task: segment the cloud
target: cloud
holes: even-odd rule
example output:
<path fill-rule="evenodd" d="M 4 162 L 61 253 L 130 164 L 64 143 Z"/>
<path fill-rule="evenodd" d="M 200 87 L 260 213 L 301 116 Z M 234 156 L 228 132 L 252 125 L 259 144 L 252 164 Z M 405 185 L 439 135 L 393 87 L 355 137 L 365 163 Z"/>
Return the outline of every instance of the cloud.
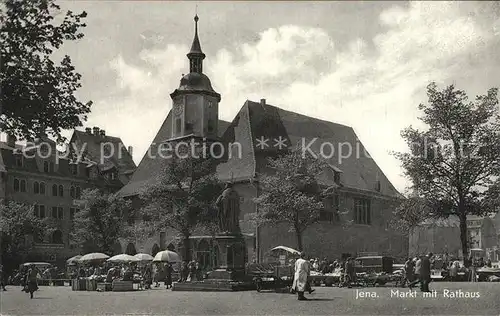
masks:
<path fill-rule="evenodd" d="M 261 31 L 256 42 L 221 48 L 214 56 L 207 56 L 205 67 L 214 87 L 222 95 L 220 118 L 230 121 L 246 99 L 266 98 L 271 104 L 304 114 L 353 126 L 372 156 L 393 183 L 402 190 L 407 182 L 400 176 L 399 164 L 388 152 L 394 150 L 406 150 L 399 133 L 401 129 L 411 124 L 417 124 L 417 104 L 426 101 L 425 87 L 431 80 L 443 84 L 449 84 L 457 76 L 463 77 L 469 71 L 492 68 L 487 58 L 475 60 L 471 66 L 471 56 L 480 53 L 498 36 L 500 19 L 489 28 L 479 22 L 480 16 L 470 17 L 457 3 L 427 2 L 411 2 L 408 8 L 395 6 L 381 13 L 378 19 L 384 30 L 371 39 L 353 38 L 349 44 L 339 47 L 325 29 L 288 25 Z M 118 55 L 109 65 L 117 74 L 117 98 L 98 101 L 99 107 L 113 109 L 105 116 L 94 117 L 96 121 L 101 121 L 112 128 L 129 144 L 135 147 L 134 158 L 139 161 L 171 107 L 169 95 L 178 85 L 181 74 L 188 71 L 186 55 L 189 47 L 170 43 L 163 47 L 144 49 L 135 62 L 128 62 Z M 485 93 L 491 82 L 479 83 Z M 124 131 L 123 126 L 135 127 Z"/>

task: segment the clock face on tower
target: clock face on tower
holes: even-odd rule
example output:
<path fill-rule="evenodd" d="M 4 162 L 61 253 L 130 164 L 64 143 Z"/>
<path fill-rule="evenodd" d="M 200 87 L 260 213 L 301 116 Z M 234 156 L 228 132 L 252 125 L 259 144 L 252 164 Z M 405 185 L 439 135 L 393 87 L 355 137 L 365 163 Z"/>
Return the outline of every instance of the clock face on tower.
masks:
<path fill-rule="evenodd" d="M 182 112 L 183 111 L 182 104 L 180 102 L 176 102 L 178 103 L 175 103 L 173 107 L 173 111 L 174 115 L 179 116 Z"/>

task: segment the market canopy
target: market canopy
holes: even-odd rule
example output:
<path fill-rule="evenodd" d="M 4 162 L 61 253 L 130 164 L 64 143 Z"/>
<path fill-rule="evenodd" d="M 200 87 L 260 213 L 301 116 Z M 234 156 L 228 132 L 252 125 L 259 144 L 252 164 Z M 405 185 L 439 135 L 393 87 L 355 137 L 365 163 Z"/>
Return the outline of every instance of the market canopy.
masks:
<path fill-rule="evenodd" d="M 77 263 L 82 257 L 81 255 L 77 255 L 77 256 L 72 257 L 67 260 L 66 263 L 69 265 Z"/>
<path fill-rule="evenodd" d="M 179 256 L 178 254 L 174 252 L 169 250 L 165 250 L 157 253 L 153 260 L 153 262 L 179 262 L 181 261 Z"/>
<path fill-rule="evenodd" d="M 79 262 L 87 262 L 103 260 L 110 258 L 108 255 L 101 253 L 90 253 L 83 256 L 79 259 Z"/>
<path fill-rule="evenodd" d="M 135 262 L 139 261 L 139 259 L 133 256 L 126 254 L 120 254 L 107 259 L 108 262 Z"/>
<path fill-rule="evenodd" d="M 29 266 L 34 265 L 36 267 L 47 267 L 52 266 L 52 264 L 44 262 L 29 262 L 21 264 L 21 266 Z"/>
<path fill-rule="evenodd" d="M 289 247 L 283 246 L 279 246 L 272 248 L 271 251 L 282 250 L 293 254 L 300 255 L 300 251 L 294 249 Z"/>

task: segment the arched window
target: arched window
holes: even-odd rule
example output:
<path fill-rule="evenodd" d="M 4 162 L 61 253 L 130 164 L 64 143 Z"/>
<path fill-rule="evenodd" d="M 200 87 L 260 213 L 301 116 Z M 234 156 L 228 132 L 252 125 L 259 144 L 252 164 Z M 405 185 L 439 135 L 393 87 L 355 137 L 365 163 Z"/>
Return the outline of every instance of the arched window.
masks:
<path fill-rule="evenodd" d="M 80 199 L 81 195 L 81 189 L 80 187 L 76 187 L 75 191 L 75 195 L 76 199 Z"/>
<path fill-rule="evenodd" d="M 136 249 L 133 243 L 129 243 L 127 246 L 126 251 L 125 253 L 132 256 L 136 254 L 137 254 Z"/>
<path fill-rule="evenodd" d="M 205 269 L 209 268 L 211 265 L 210 251 L 208 242 L 205 240 L 201 240 L 198 245 L 196 253 L 197 260 L 202 268 Z"/>
<path fill-rule="evenodd" d="M 61 231 L 59 230 L 57 230 L 53 232 L 52 237 L 52 243 L 57 244 L 63 244 L 63 235 Z"/>
<path fill-rule="evenodd" d="M 75 188 L 76 187 L 72 186 L 70 188 L 70 196 L 73 198 L 75 198 Z"/>
<path fill-rule="evenodd" d="M 26 180 L 21 180 L 20 183 L 20 191 L 22 192 L 26 192 Z"/>
<path fill-rule="evenodd" d="M 39 194 L 40 192 L 40 186 L 38 182 L 36 180 L 33 184 L 33 188 L 34 194 Z"/>
<path fill-rule="evenodd" d="M 152 256 L 155 256 L 160 250 L 159 246 L 157 245 L 159 244 L 154 244 L 152 248 Z"/>
<path fill-rule="evenodd" d="M 46 192 L 46 186 L 44 182 L 41 182 L 40 185 L 40 194 L 43 194 L 43 196 Z"/>
<path fill-rule="evenodd" d="M 44 161 L 43 164 L 43 166 L 44 172 L 48 173 L 50 169 L 49 168 L 49 163 L 48 161 Z"/>
<path fill-rule="evenodd" d="M 56 184 L 53 184 L 52 187 L 52 196 L 57 196 L 58 194 L 58 189 Z"/>
<path fill-rule="evenodd" d="M 37 243 L 42 243 L 43 241 L 43 235 L 40 230 L 35 230 L 34 232 L 33 239 L 34 237 L 34 242 Z"/>
<path fill-rule="evenodd" d="M 167 250 L 174 251 L 175 251 L 175 246 L 171 243 L 167 246 Z"/>
<path fill-rule="evenodd" d="M 14 179 L 14 185 L 13 183 L 14 189 L 15 192 L 19 192 L 20 190 L 20 181 L 18 179 Z"/>
<path fill-rule="evenodd" d="M 23 167 L 23 155 L 21 154 L 16 154 L 15 157 L 15 162 L 17 167 Z"/>
<path fill-rule="evenodd" d="M 59 196 L 62 197 L 64 196 L 64 189 L 63 185 L 59 185 Z"/>

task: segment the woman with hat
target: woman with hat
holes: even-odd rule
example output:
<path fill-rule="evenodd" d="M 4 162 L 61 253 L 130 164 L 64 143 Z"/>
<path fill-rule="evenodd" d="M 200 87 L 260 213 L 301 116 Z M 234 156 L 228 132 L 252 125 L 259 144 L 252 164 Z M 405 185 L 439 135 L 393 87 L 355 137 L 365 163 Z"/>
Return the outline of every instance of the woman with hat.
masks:
<path fill-rule="evenodd" d="M 26 292 L 30 292 L 30 297 L 32 300 L 33 296 L 33 293 L 38 290 L 38 285 L 37 283 L 38 271 L 33 263 L 30 267 L 26 276 Z"/>

